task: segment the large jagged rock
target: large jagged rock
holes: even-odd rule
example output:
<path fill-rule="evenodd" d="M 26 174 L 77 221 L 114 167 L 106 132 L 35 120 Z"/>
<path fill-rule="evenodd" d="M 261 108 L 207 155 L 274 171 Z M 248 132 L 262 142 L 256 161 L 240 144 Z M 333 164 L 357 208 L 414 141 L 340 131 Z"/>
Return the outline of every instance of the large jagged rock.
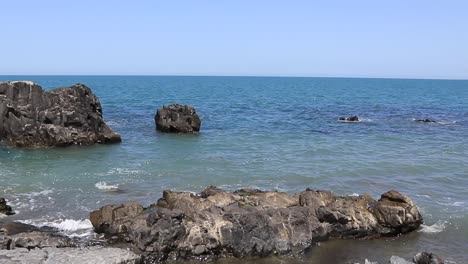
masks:
<path fill-rule="evenodd" d="M 41 147 L 64 146 L 75 144 L 82 145 L 87 145 L 95 143 L 112 143 L 121 142 L 120 136 L 107 126 L 103 119 L 101 105 L 97 97 L 92 93 L 91 89 L 82 84 L 76 84 L 70 87 L 60 88 L 46 92 L 38 85 L 29 81 L 17 81 L 15 82 L 0 82 L 0 139 L 11 145 L 21 147 Z"/>
<path fill-rule="evenodd" d="M 5 199 L 0 197 L 0 214 L 11 215 L 15 214 L 14 213 L 14 212 L 11 207 L 11 206 L 8 205 Z"/>
<path fill-rule="evenodd" d="M 201 120 L 195 110 L 192 106 L 176 104 L 165 106 L 157 111 L 155 118 L 156 129 L 162 132 L 173 133 L 189 133 L 200 132 Z"/>
<path fill-rule="evenodd" d="M 209 187 L 198 194 L 182 192 L 163 191 L 163 196 L 158 202 L 146 209 L 134 202 L 122 205 L 108 205 L 91 213 L 90 218 L 96 232 L 104 233 L 115 242 L 127 243 L 135 252 L 144 256 L 147 262 L 164 262 L 182 259 L 202 259 L 233 256 L 237 257 L 279 255 L 299 255 L 318 242 L 332 237 L 345 238 L 371 238 L 383 236 L 397 235 L 415 230 L 422 224 L 423 220 L 417 209 L 408 197 L 393 191 L 383 194 L 380 200 L 376 201 L 368 195 L 355 196 L 338 196 L 328 191 L 308 190 L 292 195 L 282 192 L 266 192 L 258 190 L 244 189 L 233 192 L 227 192 L 215 187 Z"/>

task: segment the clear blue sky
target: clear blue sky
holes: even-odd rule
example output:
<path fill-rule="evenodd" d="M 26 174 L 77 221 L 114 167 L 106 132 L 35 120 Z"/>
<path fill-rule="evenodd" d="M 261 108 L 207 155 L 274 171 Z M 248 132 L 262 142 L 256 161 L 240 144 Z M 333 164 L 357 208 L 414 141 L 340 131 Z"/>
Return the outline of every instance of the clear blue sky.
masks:
<path fill-rule="evenodd" d="M 377 1 L 315 1 L 235 0 L 231 1 L 211 0 L 175 1 L 139 0 L 116 0 L 112 1 L 86 0 L 75 1 L 55 0 L 16 0 L 0 2 L 0 74 L 114 74 L 159 75 L 243 75 L 298 76 L 398 77 L 409 78 L 449 78 L 468 79 L 468 0 L 431 1 L 407 0 Z"/>

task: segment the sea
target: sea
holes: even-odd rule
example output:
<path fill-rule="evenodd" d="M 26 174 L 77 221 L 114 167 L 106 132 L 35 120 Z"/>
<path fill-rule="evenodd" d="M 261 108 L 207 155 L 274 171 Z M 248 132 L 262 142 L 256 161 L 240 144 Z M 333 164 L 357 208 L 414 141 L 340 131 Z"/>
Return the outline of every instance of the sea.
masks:
<path fill-rule="evenodd" d="M 142 76 L 0 76 L 0 81 L 32 80 L 47 90 L 79 83 L 89 86 L 101 101 L 105 122 L 122 136 L 122 144 L 43 149 L 21 149 L 0 145 L 0 196 L 5 197 L 17 213 L 8 219 L 41 226 L 53 226 L 70 236 L 86 238 L 95 236 L 88 218 L 91 211 L 108 204 L 137 201 L 146 206 L 157 201 L 166 189 L 181 191 L 199 192 L 211 184 L 229 191 L 247 187 L 296 193 L 308 188 L 330 190 L 341 195 L 369 194 L 378 199 L 382 193 L 394 189 L 410 196 L 422 212 L 425 223 L 418 231 L 400 237 L 368 240 L 335 240 L 323 242 L 302 257 L 294 259 L 278 258 L 223 261 L 230 263 L 364 263 L 365 259 L 387 263 L 392 254 L 409 259 L 419 251 L 426 250 L 440 255 L 449 263 L 468 263 L 468 81 L 452 80 L 333 78 Z M 154 117 L 157 109 L 172 103 L 194 105 L 202 120 L 201 133 L 192 135 L 165 134 L 155 131 Z M 339 117 L 358 115 L 362 122 L 338 122 Z M 432 118 L 436 123 L 421 123 L 414 120 Z"/>

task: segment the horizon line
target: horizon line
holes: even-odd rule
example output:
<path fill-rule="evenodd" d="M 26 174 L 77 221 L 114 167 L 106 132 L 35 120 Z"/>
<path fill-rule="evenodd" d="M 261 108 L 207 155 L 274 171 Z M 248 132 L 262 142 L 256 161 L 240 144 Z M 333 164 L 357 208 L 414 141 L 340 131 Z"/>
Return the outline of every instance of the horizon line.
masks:
<path fill-rule="evenodd" d="M 202 75 L 182 74 L 0 74 L 0 77 L 7 76 L 94 76 L 98 77 L 100 76 L 104 77 L 109 76 L 117 77 L 117 76 L 140 77 L 240 77 L 263 78 L 320 78 L 327 79 L 325 78 L 344 79 L 384 79 L 407 80 L 431 80 L 464 81 L 468 81 L 468 78 L 436 78 L 428 77 L 430 78 L 414 77 L 368 77 L 346 76 L 306 76 L 270 75 L 208 75 L 200 74 Z"/>

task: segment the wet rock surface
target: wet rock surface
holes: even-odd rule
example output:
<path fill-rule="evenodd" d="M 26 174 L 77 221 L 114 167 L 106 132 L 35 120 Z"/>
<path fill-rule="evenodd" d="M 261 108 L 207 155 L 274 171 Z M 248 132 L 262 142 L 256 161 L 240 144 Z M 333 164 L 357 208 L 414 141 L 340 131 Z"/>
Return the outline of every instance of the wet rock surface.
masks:
<path fill-rule="evenodd" d="M 121 142 L 121 138 L 104 122 L 102 115 L 102 107 L 97 97 L 92 93 L 91 89 L 82 84 L 78 84 L 45 92 L 39 85 L 29 81 L 18 81 L 16 82 L 0 82 L 0 139 L 10 145 L 20 147 L 46 147 L 75 145 L 88 145 L 96 143 L 104 144 Z"/>
<path fill-rule="evenodd" d="M 344 238 L 374 238 L 384 236 L 394 236 L 414 230 L 422 224 L 422 217 L 409 197 L 394 191 L 387 192 L 377 201 L 368 195 L 355 196 L 338 196 L 328 191 L 307 190 L 293 195 L 281 192 L 267 192 L 250 189 L 243 189 L 233 192 L 227 192 L 215 187 L 210 187 L 197 194 L 182 192 L 164 191 L 163 196 L 158 202 L 146 209 L 137 203 L 105 206 L 91 213 L 90 218 L 96 232 L 103 233 L 112 241 L 126 244 L 133 249 L 135 253 L 141 254 L 147 263 L 168 262 L 178 260 L 207 260 L 222 257 L 236 257 L 282 255 L 296 256 L 310 248 L 317 242 L 326 240 L 331 237 Z"/>
<path fill-rule="evenodd" d="M 8 205 L 5 199 L 0 197 L 0 214 L 11 215 L 15 214 L 16 213 L 12 210 L 11 206 Z"/>
<path fill-rule="evenodd" d="M 175 104 L 164 106 L 156 112 L 155 119 L 156 129 L 159 131 L 169 133 L 192 133 L 200 131 L 201 124 L 201 120 L 193 106 Z"/>

